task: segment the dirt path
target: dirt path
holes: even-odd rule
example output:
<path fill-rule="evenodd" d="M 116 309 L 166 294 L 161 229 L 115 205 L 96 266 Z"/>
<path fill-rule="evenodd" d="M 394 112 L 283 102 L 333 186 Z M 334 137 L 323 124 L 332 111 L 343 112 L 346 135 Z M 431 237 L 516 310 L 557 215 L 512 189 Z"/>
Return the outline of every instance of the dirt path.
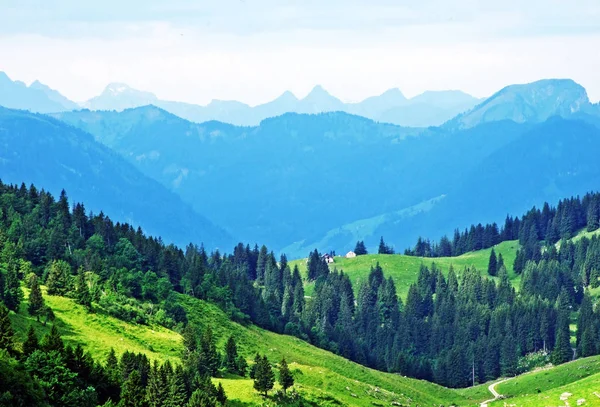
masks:
<path fill-rule="evenodd" d="M 490 403 L 498 399 L 501 395 L 497 392 L 495 388 L 498 385 L 510 379 L 504 379 L 497 382 L 495 382 L 488 386 L 488 389 L 490 392 L 494 397 L 494 398 L 484 401 L 480 403 L 480 407 L 488 407 L 488 403 Z"/>

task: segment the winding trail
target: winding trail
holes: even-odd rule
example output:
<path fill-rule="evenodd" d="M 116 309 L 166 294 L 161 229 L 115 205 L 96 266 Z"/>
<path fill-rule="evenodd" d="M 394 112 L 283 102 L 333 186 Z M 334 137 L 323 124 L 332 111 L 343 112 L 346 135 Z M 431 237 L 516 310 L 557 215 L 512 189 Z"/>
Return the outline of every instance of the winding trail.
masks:
<path fill-rule="evenodd" d="M 495 388 L 497 385 L 507 381 L 507 380 L 511 380 L 509 378 L 505 379 L 495 382 L 488 386 L 488 389 L 490 392 L 494 397 L 494 398 L 484 401 L 480 403 L 480 407 L 488 407 L 488 403 L 490 403 L 500 398 L 501 396 L 502 395 L 498 393 Z"/>

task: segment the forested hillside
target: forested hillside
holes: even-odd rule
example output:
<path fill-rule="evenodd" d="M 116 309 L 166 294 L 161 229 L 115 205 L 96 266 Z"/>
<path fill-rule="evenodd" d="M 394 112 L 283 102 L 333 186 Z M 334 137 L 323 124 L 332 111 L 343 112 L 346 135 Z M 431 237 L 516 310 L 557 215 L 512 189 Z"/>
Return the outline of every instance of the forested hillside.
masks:
<path fill-rule="evenodd" d="M 515 272 L 522 275 L 518 294 L 510 283 L 505 264 L 499 263 L 494 271 L 499 280 L 488 279 L 474 268 L 443 273 L 437 265 L 421 266 L 416 282 L 409 287 L 405 302 L 398 298 L 394 281 L 377 263 L 360 283 L 356 296 L 349 276 L 341 270 L 331 270 L 316 250 L 308 259 L 306 280 L 315 284 L 309 301 L 304 296 L 304 282 L 298 267 L 290 268 L 284 255 L 278 260 L 266 247 L 235 246 L 232 254 L 208 253 L 201 247 L 192 245 L 183 250 L 150 237 L 126 224 L 114 223 L 102 215 L 87 216 L 81 204 L 71 206 L 64 194 L 56 201 L 47 193 L 31 187 L 2 185 L 1 197 L 3 280 L 2 300 L 9 309 L 17 311 L 22 300 L 20 286 L 23 279 L 30 288 L 30 312 L 44 320 L 52 320 L 52 311 L 43 306 L 38 279 L 44 283 L 49 294 L 69 296 L 91 309 L 96 305 L 110 316 L 141 324 L 154 323 L 173 329 L 189 330 L 188 310 L 177 297 L 178 292 L 214 303 L 239 322 L 251 322 L 266 329 L 294 336 L 370 367 L 436 382 L 451 387 L 463 387 L 475 382 L 481 383 L 502 375 L 513 375 L 529 367 L 525 355 L 541 351 L 536 360 L 564 363 L 573 357 L 569 325 L 572 311 L 578 310 L 576 345 L 581 356 L 597 354 L 600 317 L 584 288 L 599 285 L 597 254 L 600 250 L 600 240 L 596 237 L 562 242 L 558 251 L 553 243 L 561 236 L 568 238 L 584 224 L 591 230 L 598 228 L 598 194 L 563 201 L 555 208 L 548 205 L 541 211 L 533 209 L 521 218 L 508 218 L 512 238 L 518 236 L 522 247 L 515 260 Z M 218 362 L 203 360 L 194 363 L 199 373 L 217 374 Z M 198 357 L 217 357 L 208 355 L 206 348 Z M 496 236 L 506 235 L 507 225 Z M 211 393 L 210 387 L 196 388 Z"/>
<path fill-rule="evenodd" d="M 200 213 L 210 214 L 211 219 L 242 241 L 265 243 L 277 253 L 285 253 L 292 258 L 304 257 L 311 249 L 346 251 L 352 249 L 356 240 L 364 240 L 370 249 L 375 249 L 381 234 L 398 250 L 412 243 L 419 235 L 432 237 L 448 233 L 458 225 L 502 220 L 509 213 L 521 213 L 531 207 L 592 190 L 600 171 L 592 154 L 600 148 L 600 128 L 582 121 L 552 117 L 542 123 L 493 121 L 462 130 L 443 128 L 412 129 L 374 122 L 368 119 L 339 112 L 316 115 L 289 114 L 265 120 L 255 127 L 238 127 L 216 122 L 198 124 L 189 122 L 155 107 L 150 106 L 119 112 L 85 111 L 62 113 L 55 116 L 94 135 L 97 140 L 112 148 L 143 172 L 178 194 Z"/>

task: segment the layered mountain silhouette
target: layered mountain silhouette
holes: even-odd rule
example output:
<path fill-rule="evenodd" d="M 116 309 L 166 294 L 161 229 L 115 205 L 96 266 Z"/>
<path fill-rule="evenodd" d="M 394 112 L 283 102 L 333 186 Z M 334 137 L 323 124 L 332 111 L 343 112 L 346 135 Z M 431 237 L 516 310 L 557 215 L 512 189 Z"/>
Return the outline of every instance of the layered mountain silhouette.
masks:
<path fill-rule="evenodd" d="M 196 212 L 176 195 L 156 181 L 143 174 L 119 155 L 94 140 L 92 136 L 80 130 L 47 116 L 22 111 L 0 108 L 0 176 L 4 183 L 32 183 L 57 195 L 64 189 L 68 192 L 71 202 L 86 202 L 86 210 L 98 213 L 101 209 L 115 221 L 127 222 L 152 234 L 163 236 L 166 241 L 184 245 L 192 241 L 196 243 L 204 242 L 207 247 L 230 247 L 235 242 L 230 235 Z"/>
<path fill-rule="evenodd" d="M 374 96 L 357 103 L 345 103 L 330 94 L 321 86 L 315 86 L 307 96 L 300 99 L 288 90 L 272 101 L 255 106 L 236 101 L 213 100 L 205 106 L 175 101 L 162 100 L 152 93 L 134 89 L 123 83 L 110 83 L 101 94 L 85 102 L 78 104 L 69 100 L 58 92 L 36 81 L 28 87 L 22 82 L 12 81 L 4 74 L 0 72 L 0 105 L 11 108 L 24 109 L 34 112 L 49 113 L 74 110 L 85 108 L 92 110 L 114 110 L 118 111 L 148 105 L 154 105 L 185 119 L 199 123 L 212 120 L 243 126 L 257 125 L 264 119 L 281 115 L 288 112 L 303 113 L 317 113 L 339 111 L 360 115 L 378 121 L 413 127 L 423 127 L 439 125 L 460 113 L 476 105 L 480 100 L 459 91 L 429 91 L 410 99 L 405 98 L 400 89 L 391 89 L 378 96 Z"/>
<path fill-rule="evenodd" d="M 55 116 L 94 135 L 97 140 L 116 150 L 143 172 L 177 193 L 200 213 L 210 213 L 213 220 L 244 241 L 263 242 L 292 256 L 305 255 L 311 246 L 335 250 L 350 249 L 359 238 L 375 246 L 380 235 L 403 248 L 414 242 L 418 235 L 435 236 L 456 225 L 456 211 L 471 215 L 468 222 L 502 220 L 506 213 L 517 213 L 525 207 L 561 196 L 583 193 L 596 182 L 587 176 L 600 170 L 594 162 L 587 162 L 585 172 L 578 157 L 600 148 L 598 128 L 578 120 L 571 120 L 517 123 L 510 120 L 496 121 L 461 130 L 439 128 L 415 129 L 380 123 L 358 116 L 340 112 L 313 114 L 290 113 L 263 121 L 258 127 L 240 127 L 213 121 L 200 124 L 187 121 L 154 106 L 149 106 L 117 112 L 79 111 Z M 541 134 L 553 131 L 553 141 L 545 153 L 526 155 Z M 507 165 L 518 166 L 519 174 L 501 175 Z M 519 163 L 508 164 L 505 157 L 518 157 Z M 493 179 L 482 180 L 480 174 L 495 174 Z M 482 197 L 494 202 L 483 205 Z M 566 145 L 559 143 L 562 134 Z"/>

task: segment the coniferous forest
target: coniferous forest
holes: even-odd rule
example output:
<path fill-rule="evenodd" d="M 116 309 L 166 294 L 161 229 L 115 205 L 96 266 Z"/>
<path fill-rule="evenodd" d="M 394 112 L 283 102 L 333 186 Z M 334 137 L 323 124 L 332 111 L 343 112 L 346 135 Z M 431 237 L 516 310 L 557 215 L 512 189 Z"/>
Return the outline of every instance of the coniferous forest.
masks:
<path fill-rule="evenodd" d="M 299 338 L 372 368 L 436 382 L 449 387 L 463 387 L 504 376 L 511 376 L 528 369 L 525 355 L 538 354 L 556 364 L 570 361 L 574 355 L 587 356 L 599 353 L 600 317 L 585 289 L 600 285 L 600 238 L 567 241 L 583 226 L 590 232 L 598 228 L 600 194 L 562 200 L 557 206 L 530 210 L 521 218 L 508 217 L 500 231 L 496 225 L 474 226 L 450 240 L 444 237 L 435 246 L 421 239 L 410 255 L 453 255 L 490 246 L 504 240 L 519 239 L 520 245 L 513 271 L 522 275 L 518 293 L 510 283 L 506 265 L 492 254 L 489 268 L 497 278 L 485 277 L 476 269 L 442 271 L 434 264 L 421 266 L 416 283 L 412 284 L 404 301 L 398 298 L 394 283 L 378 263 L 355 291 L 343 270 L 332 269 L 316 249 L 307 259 L 307 276 L 302 276 L 297 266 L 291 269 L 284 254 L 278 259 L 264 246 L 238 244 L 229 255 L 218 251 L 207 253 L 202 247 L 190 244 L 183 250 L 102 215 L 87 213 L 82 203 L 70 204 L 64 191 L 58 199 L 34 186 L 0 185 L 0 284 L 1 289 L 0 346 L 11 358 L 3 360 L 2 371 L 21 387 L 1 389 L 14 404 L 91 405 L 108 402 L 129 406 L 147 400 L 152 405 L 216 405 L 227 398 L 209 379 L 227 370 L 256 378 L 256 390 L 267 393 L 273 386 L 274 378 L 269 361 L 257 355 L 250 369 L 236 350 L 235 338 L 230 338 L 225 349 L 217 349 L 210 329 L 200 332 L 188 322 L 185 310 L 176 301 L 179 292 L 217 304 L 235 320 Z M 53 319 L 53 311 L 45 305 L 40 284 L 44 284 L 50 294 L 70 297 L 93 313 L 96 306 L 114 317 L 139 324 L 156 323 L 183 333 L 185 350 L 181 366 L 151 364 L 143 354 L 110 355 L 107 361 L 93 360 L 83 347 L 65 347 L 56 328 L 40 339 L 32 328 L 25 343 L 15 344 L 8 316 L 9 311 L 21 312 L 24 284 L 29 292 L 27 312 L 45 323 Z M 580 310 L 577 322 L 577 350 L 571 349 L 569 325 L 573 310 Z M 315 287 L 312 298 L 305 298 L 303 280 L 314 281 Z"/>

